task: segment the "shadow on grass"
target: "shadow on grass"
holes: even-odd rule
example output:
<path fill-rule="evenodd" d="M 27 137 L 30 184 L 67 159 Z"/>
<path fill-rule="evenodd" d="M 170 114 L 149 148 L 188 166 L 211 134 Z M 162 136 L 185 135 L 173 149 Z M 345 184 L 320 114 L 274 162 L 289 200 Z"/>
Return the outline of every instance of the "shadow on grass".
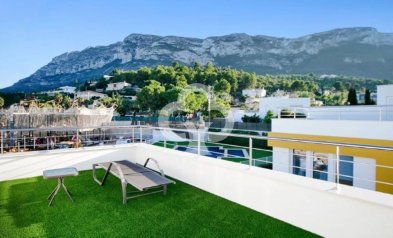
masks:
<path fill-rule="evenodd" d="M 13 219 L 15 227 L 26 227 L 34 224 L 43 222 L 44 218 L 43 208 L 47 206 L 46 201 L 45 191 L 47 190 L 43 182 L 38 180 L 43 180 L 41 179 L 37 179 L 37 182 L 33 182 L 19 183 L 12 185 L 8 188 L 8 197 L 7 201 L 6 206 L 7 213 L 11 215 Z"/>

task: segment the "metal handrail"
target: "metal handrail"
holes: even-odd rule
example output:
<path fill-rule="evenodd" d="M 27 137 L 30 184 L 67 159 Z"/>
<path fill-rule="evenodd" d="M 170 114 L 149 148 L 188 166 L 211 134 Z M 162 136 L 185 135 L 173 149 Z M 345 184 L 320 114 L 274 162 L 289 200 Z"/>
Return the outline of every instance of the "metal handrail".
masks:
<path fill-rule="evenodd" d="M 98 129 L 126 129 L 139 128 L 139 134 L 142 129 L 159 130 L 163 130 L 181 132 L 196 133 L 204 133 L 214 135 L 222 136 L 243 138 L 250 139 L 278 141 L 308 143 L 314 144 L 335 146 L 356 148 L 371 149 L 378 150 L 393 151 L 393 147 L 381 146 L 362 144 L 358 144 L 338 142 L 334 142 L 317 140 L 297 139 L 277 137 L 270 136 L 256 135 L 235 134 L 222 132 L 215 132 L 203 131 L 199 129 L 184 129 L 161 127 L 157 127 L 137 125 L 131 125 L 129 126 L 105 126 L 83 127 L 78 127 L 66 128 L 62 127 L 50 128 L 40 128 L 32 129 L 34 128 L 22 129 L 0 129 L 0 133 L 9 132 L 40 132 L 47 131 L 45 132 L 66 131 L 80 131 Z"/>

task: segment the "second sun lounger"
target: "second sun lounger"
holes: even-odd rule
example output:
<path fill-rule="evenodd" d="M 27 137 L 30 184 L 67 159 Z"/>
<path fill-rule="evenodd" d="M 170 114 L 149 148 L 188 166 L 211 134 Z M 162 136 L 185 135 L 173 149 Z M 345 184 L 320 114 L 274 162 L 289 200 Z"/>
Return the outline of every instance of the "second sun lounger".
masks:
<path fill-rule="evenodd" d="M 167 191 L 167 185 L 175 182 L 166 178 L 164 173 L 155 159 L 148 158 L 143 166 L 132 162 L 127 160 L 116 161 L 96 164 L 93 164 L 93 178 L 99 185 L 103 186 L 109 174 L 110 173 L 121 180 L 123 201 L 123 204 L 126 204 L 128 199 L 151 194 L 161 192 L 165 195 Z M 102 180 L 97 179 L 96 174 L 96 167 L 101 167 L 106 170 L 105 174 Z M 127 187 L 128 183 L 139 191 L 134 191 L 130 193 L 141 193 L 133 196 L 127 196 Z M 156 165 L 160 173 L 146 167 L 149 161 L 153 161 Z M 161 189 L 151 192 L 145 192 L 151 189 Z"/>

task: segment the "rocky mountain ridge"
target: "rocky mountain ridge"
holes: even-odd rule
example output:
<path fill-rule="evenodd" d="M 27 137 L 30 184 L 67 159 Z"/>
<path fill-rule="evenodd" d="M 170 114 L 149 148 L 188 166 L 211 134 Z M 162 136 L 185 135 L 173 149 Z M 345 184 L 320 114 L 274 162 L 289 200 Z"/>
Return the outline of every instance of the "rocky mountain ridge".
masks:
<path fill-rule="evenodd" d="M 32 75 L 19 81 L 12 86 L 1 91 L 33 91 L 50 89 L 76 82 L 82 83 L 86 80 L 108 73 L 115 68 L 128 69 L 136 69 L 142 66 L 154 66 L 160 64 L 169 64 L 176 60 L 188 65 L 197 62 L 204 65 L 208 62 L 224 67 L 228 66 L 249 71 L 253 71 L 259 74 L 297 73 L 340 74 L 388 79 L 393 79 L 393 33 L 380 33 L 374 28 L 360 27 L 358 28 L 343 28 L 304 36 L 296 38 L 283 38 L 260 35 L 252 36 L 240 33 L 221 36 L 216 36 L 203 39 L 172 36 L 162 36 L 138 34 L 131 34 L 122 41 L 106 46 L 89 47 L 81 51 L 68 52 L 56 57 L 48 64 L 39 69 Z"/>

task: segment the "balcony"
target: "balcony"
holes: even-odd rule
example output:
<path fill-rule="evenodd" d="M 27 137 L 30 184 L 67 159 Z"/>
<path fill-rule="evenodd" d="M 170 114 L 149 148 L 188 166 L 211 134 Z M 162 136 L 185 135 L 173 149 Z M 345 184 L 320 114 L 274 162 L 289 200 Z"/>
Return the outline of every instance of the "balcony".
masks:
<path fill-rule="evenodd" d="M 120 127 L 111 129 L 97 146 L 11 153 L 5 142 L 3 146 L 3 153 L 0 158 L 0 226 L 6 237 L 35 236 L 75 236 L 79 235 L 102 236 L 130 236 L 134 235 L 159 236 L 257 236 L 263 234 L 267 236 L 311 236 L 315 234 L 323 236 L 360 237 L 389 237 L 393 232 L 391 222 L 393 215 L 393 196 L 337 183 L 309 178 L 267 169 L 262 162 L 269 164 L 270 160 L 260 160 L 257 150 L 258 141 L 268 139 L 262 136 L 236 135 L 251 144 L 240 148 L 248 159 L 235 162 L 203 155 L 204 144 L 213 143 L 213 137 L 203 135 L 207 133 L 219 138 L 226 133 L 189 132 L 189 138 L 181 137 L 185 141 L 189 140 L 195 150 L 191 153 L 175 149 L 179 142 L 174 143 L 175 136 L 164 140 L 153 131 L 157 131 L 162 135 L 176 131 L 176 135 L 181 135 L 184 131 L 165 128 Z M 109 177 L 108 183 L 103 187 L 98 186 L 92 179 L 91 167 L 93 163 L 127 159 L 141 164 L 149 157 L 155 158 L 168 176 L 176 180 L 177 184 L 170 186 L 166 197 L 158 194 L 132 200 L 126 205 L 122 205 L 120 183 L 113 177 Z M 64 194 L 59 194 L 52 207 L 47 207 L 46 198 L 56 182 L 42 179 L 42 170 L 70 166 L 74 166 L 81 172 L 79 176 L 64 180 L 76 200 L 72 204 Z M 113 143 L 116 134 L 129 140 L 135 143 L 119 144 Z M 19 144 L 20 148 L 28 147 L 32 144 Z M 86 128 L 77 130 L 86 132 Z M 107 137 L 113 132 L 112 138 Z M 156 169 L 152 164 L 150 169 Z"/>

